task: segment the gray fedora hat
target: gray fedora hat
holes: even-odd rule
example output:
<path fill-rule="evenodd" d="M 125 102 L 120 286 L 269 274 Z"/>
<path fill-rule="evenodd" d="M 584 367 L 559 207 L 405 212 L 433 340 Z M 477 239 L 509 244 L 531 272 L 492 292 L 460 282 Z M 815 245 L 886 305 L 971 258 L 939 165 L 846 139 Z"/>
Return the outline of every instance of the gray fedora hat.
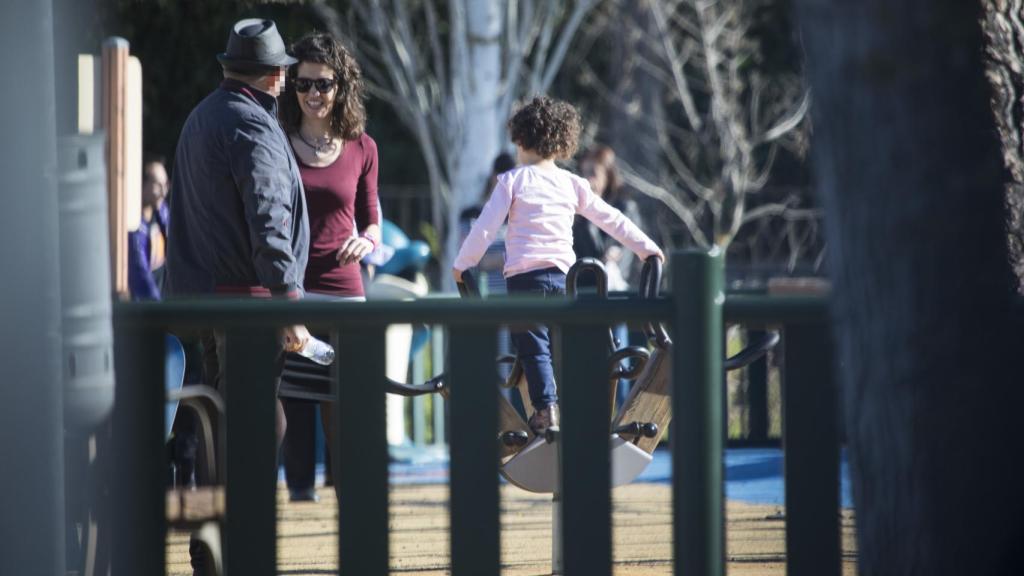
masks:
<path fill-rule="evenodd" d="M 259 72 L 272 68 L 293 65 L 297 60 L 287 54 L 285 45 L 273 21 L 268 19 L 250 18 L 238 21 L 233 27 L 228 40 L 226 51 L 216 56 L 218 60 L 225 69 L 240 72 Z"/>

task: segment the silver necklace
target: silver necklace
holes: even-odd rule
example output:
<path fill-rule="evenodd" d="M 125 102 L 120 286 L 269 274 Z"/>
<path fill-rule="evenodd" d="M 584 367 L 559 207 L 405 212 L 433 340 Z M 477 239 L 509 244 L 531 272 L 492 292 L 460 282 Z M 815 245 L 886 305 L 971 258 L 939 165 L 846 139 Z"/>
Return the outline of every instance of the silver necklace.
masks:
<path fill-rule="evenodd" d="M 314 154 L 317 158 L 324 158 L 328 156 L 333 152 L 335 145 L 333 138 L 328 136 L 321 142 L 321 138 L 316 138 L 315 143 L 310 143 L 302 134 L 301 130 L 297 130 L 297 134 L 300 140 L 307 146 L 313 150 Z"/>

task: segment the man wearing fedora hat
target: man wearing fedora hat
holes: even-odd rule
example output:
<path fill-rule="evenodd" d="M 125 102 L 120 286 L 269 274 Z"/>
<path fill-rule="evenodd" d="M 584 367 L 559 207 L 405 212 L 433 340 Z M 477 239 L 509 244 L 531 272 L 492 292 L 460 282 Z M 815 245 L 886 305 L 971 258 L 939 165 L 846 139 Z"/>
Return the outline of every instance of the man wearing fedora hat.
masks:
<path fill-rule="evenodd" d="M 301 179 L 287 139 L 278 122 L 276 97 L 284 86 L 286 67 L 297 61 L 288 55 L 273 20 L 245 19 L 236 23 L 230 32 L 226 51 L 216 57 L 223 67 L 224 81 L 192 110 L 180 133 L 173 170 L 165 282 L 167 297 L 191 297 L 214 294 L 301 299 L 309 241 L 309 225 Z M 204 354 L 204 380 L 219 387 L 223 379 L 224 334 L 210 331 L 202 335 Z M 310 337 L 302 325 L 283 328 L 283 350 L 299 350 Z M 276 425 L 279 444 L 285 429 L 284 412 L 278 400 Z M 194 557 L 197 574 L 206 573 Z M 284 353 L 280 353 L 277 366 L 282 369 Z"/>

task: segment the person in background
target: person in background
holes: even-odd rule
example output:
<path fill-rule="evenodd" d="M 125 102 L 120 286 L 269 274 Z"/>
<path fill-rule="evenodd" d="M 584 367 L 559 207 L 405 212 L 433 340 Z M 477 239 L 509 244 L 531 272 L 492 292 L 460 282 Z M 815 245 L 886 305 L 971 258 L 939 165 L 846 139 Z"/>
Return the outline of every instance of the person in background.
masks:
<path fill-rule="evenodd" d="M 481 193 L 480 202 L 464 209 L 460 214 L 460 223 L 465 222 L 469 227 L 475 219 L 479 217 L 483 206 L 489 198 L 490 194 L 493 189 L 499 175 L 512 169 L 515 168 L 516 162 L 512 154 L 505 152 L 501 152 L 493 159 L 491 171 L 484 188 Z M 465 233 L 468 234 L 468 228 Z"/>
<path fill-rule="evenodd" d="M 630 252 L 622 250 L 621 246 L 591 222 L 578 216 L 573 224 L 573 247 L 578 259 L 588 257 L 596 258 L 605 265 L 611 291 L 625 291 L 635 283 L 638 267 Z M 616 164 L 616 155 L 613 149 L 606 145 L 597 145 L 583 152 L 578 165 L 580 173 L 590 184 L 593 191 L 606 202 L 621 212 L 628 218 L 643 229 L 643 224 L 636 201 L 629 196 L 624 189 Z"/>
<path fill-rule="evenodd" d="M 226 51 L 217 56 L 225 75 L 222 83 L 193 109 L 184 123 L 176 150 L 170 199 L 170 227 L 164 287 L 167 297 L 205 297 L 220 294 L 238 297 L 300 299 L 309 245 L 309 224 L 301 179 L 286 136 L 277 119 L 277 97 L 285 83 L 286 68 L 297 61 L 289 55 L 273 21 L 253 18 L 239 21 L 230 30 Z M 204 381 L 224 391 L 226 339 L 221 330 L 206 330 L 203 336 Z M 279 382 L 285 351 L 300 350 L 310 338 L 307 327 L 297 324 L 281 329 L 281 350 L 275 354 L 274 376 Z M 195 575 L 211 574 L 211 560 L 194 537 L 189 546 Z M 282 405 L 277 403 L 275 430 L 279 444 L 287 426 Z M 276 469 L 264 472 L 276 475 Z"/>
<path fill-rule="evenodd" d="M 583 218 L 577 217 L 573 226 L 574 250 L 579 258 L 591 257 L 603 262 L 607 276 L 609 291 L 626 291 L 635 286 L 639 275 L 640 264 L 630 252 L 623 250 L 621 246 L 592 223 Z M 580 174 L 587 179 L 595 193 L 643 229 L 643 224 L 637 203 L 625 190 L 616 164 L 616 154 L 610 146 L 598 144 L 587 150 L 582 154 L 578 164 Z M 631 339 L 627 324 L 622 323 L 612 326 L 612 333 L 619 346 L 629 345 Z M 626 401 L 631 385 L 631 380 L 621 379 L 617 387 L 617 401 L 620 406 Z M 591 275 L 581 275 L 579 287 L 593 287 L 594 281 Z"/>
<path fill-rule="evenodd" d="M 163 158 L 150 156 L 143 164 L 143 180 L 141 192 L 142 214 L 138 229 L 129 233 L 128 270 L 129 291 L 133 300 L 159 300 L 161 296 L 161 286 L 165 260 L 167 235 L 169 228 L 169 204 L 166 202 L 169 182 Z"/>
<path fill-rule="evenodd" d="M 128 272 L 129 290 L 132 300 L 160 300 L 163 281 L 170 210 L 168 201 L 169 181 L 164 157 L 147 154 L 143 163 L 143 180 L 141 190 L 141 220 L 138 229 L 129 233 Z M 170 458 L 174 465 L 173 486 L 193 486 L 195 481 L 194 476 L 197 445 L 196 429 L 197 424 L 191 411 L 176 411 L 173 423 L 173 433 L 169 440 Z M 198 343 L 183 337 L 180 341 L 186 357 L 184 384 L 200 383 L 201 352 Z"/>
<path fill-rule="evenodd" d="M 354 57 L 338 40 L 325 33 L 312 33 L 292 44 L 290 53 L 299 61 L 289 69 L 288 84 L 280 99 L 280 118 L 298 164 L 309 208 L 311 235 L 309 257 L 304 283 L 308 298 L 342 301 L 365 301 L 360 261 L 375 250 L 381 240 L 379 203 L 377 194 L 378 156 L 376 143 L 365 131 L 366 117 L 362 73 Z M 302 420 L 300 426 L 284 443 L 285 468 L 292 501 L 317 500 L 313 473 L 313 406 L 307 401 L 286 400 L 286 409 Z M 331 438 L 330 406 L 325 403 L 319 407 L 326 437 Z M 290 357 L 287 362 L 304 362 L 304 358 Z"/>
<path fill-rule="evenodd" d="M 507 217 L 505 277 L 509 294 L 528 294 L 545 297 L 565 295 L 565 274 L 576 259 L 572 244 L 572 226 L 574 215 L 582 215 L 643 258 L 654 256 L 664 259 L 661 249 L 627 218 L 594 193 L 586 180 L 556 165 L 555 159 L 570 159 L 575 152 L 580 130 L 580 117 L 571 104 L 545 97 L 536 97 L 515 112 L 508 124 L 511 140 L 516 146 L 520 166 L 499 176 L 494 190 L 454 261 L 453 278 L 461 283 L 463 271 L 477 263 L 494 239 L 497 231 Z M 548 329 L 541 324 L 527 328 L 513 328 L 512 337 L 527 380 L 530 399 L 535 411 L 529 420 L 530 428 L 539 435 L 560 422 Z"/>

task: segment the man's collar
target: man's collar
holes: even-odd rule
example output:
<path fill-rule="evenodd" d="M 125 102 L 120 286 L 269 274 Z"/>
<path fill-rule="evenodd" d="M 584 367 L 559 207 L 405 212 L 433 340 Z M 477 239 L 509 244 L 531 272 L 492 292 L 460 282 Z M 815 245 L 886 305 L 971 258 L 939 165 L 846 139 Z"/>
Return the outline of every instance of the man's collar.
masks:
<path fill-rule="evenodd" d="M 221 84 L 221 88 L 234 92 L 244 93 L 252 98 L 265 109 L 269 111 L 275 111 L 277 99 L 270 94 L 239 80 L 232 78 L 224 78 Z"/>

